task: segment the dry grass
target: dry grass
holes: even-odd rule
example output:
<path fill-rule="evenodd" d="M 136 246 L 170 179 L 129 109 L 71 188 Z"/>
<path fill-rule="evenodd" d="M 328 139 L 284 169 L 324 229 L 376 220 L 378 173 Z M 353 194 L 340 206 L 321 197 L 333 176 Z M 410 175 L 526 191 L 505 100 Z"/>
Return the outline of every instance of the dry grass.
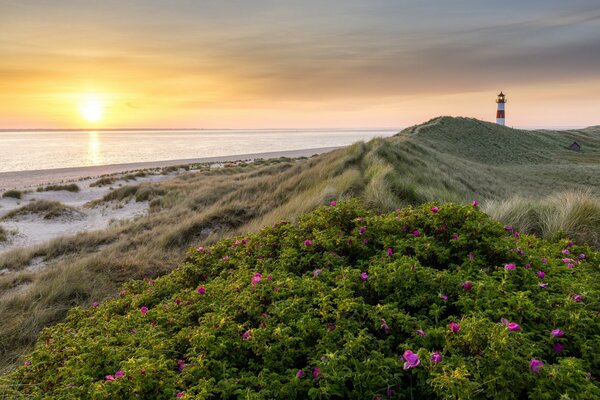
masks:
<path fill-rule="evenodd" d="M 36 200 L 9 212 L 2 218 L 6 220 L 21 216 L 32 214 L 38 215 L 45 219 L 52 219 L 67 215 L 73 215 L 78 212 L 73 208 L 56 201 Z"/>
<path fill-rule="evenodd" d="M 146 216 L 99 231 L 63 238 L 29 249 L 16 250 L 0 256 L 0 267 L 16 271 L 9 277 L 0 277 L 0 287 L 11 287 L 13 295 L 0 298 L 0 319 L 7 322 L 0 325 L 0 368 L 10 368 L 31 345 L 42 326 L 59 321 L 70 307 L 103 300 L 116 294 L 121 282 L 145 276 L 155 277 L 171 270 L 186 257 L 185 249 L 191 246 L 211 244 L 225 236 L 253 231 L 282 219 L 292 219 L 334 199 L 357 197 L 373 210 L 385 211 L 430 200 L 465 202 L 473 199 L 486 200 L 491 214 L 498 208 L 497 217 L 544 235 L 551 235 L 561 230 L 581 241 L 597 241 L 597 223 L 585 223 L 597 217 L 598 182 L 600 171 L 600 140 L 591 132 L 577 131 L 560 134 L 518 131 L 465 119 L 439 118 L 419 128 L 412 128 L 395 137 L 357 144 L 316 157 L 293 160 L 286 158 L 228 165 L 220 169 L 209 169 L 204 165 L 166 167 L 163 172 L 190 169 L 198 170 L 161 183 L 148 183 L 120 188 L 109 193 L 102 201 L 111 203 L 131 199 L 150 201 L 150 212 Z M 501 202 L 536 191 L 549 196 L 557 192 L 573 193 L 586 186 L 594 190 L 579 199 L 537 200 L 519 207 Z M 574 138 L 585 146 L 587 158 L 575 159 L 561 144 Z M 42 272 L 31 274 L 26 269 L 37 256 L 49 264 Z M 546 210 L 543 216 L 531 216 L 532 210 Z M 97 184 L 108 184 L 108 178 L 103 178 Z"/>
<path fill-rule="evenodd" d="M 11 198 L 20 199 L 22 198 L 23 192 L 18 190 L 9 190 L 5 192 L 2 195 L 3 198 Z"/>
<path fill-rule="evenodd" d="M 71 183 L 73 184 L 59 185 L 50 185 L 42 187 L 38 187 L 36 191 L 38 192 L 51 191 L 64 191 L 75 192 L 79 192 L 80 190 L 79 186 L 77 184 Z"/>
<path fill-rule="evenodd" d="M 0 227 L 0 242 L 6 241 L 7 239 L 8 234 L 5 229 L 1 226 Z"/>
<path fill-rule="evenodd" d="M 505 200 L 488 202 L 484 209 L 492 217 L 506 224 L 517 226 L 521 232 L 534 234 L 547 239 L 555 239 L 559 236 L 564 235 L 580 243 L 584 242 L 600 249 L 600 200 L 597 196 L 593 196 L 590 191 L 577 191 L 575 192 L 565 192 L 540 199 L 530 199 L 519 196 Z"/>

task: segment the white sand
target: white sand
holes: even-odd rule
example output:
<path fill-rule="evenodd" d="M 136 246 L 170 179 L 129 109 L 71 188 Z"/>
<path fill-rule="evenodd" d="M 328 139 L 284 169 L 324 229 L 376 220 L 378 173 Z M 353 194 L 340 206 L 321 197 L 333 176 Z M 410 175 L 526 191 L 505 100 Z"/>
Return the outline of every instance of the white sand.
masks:
<path fill-rule="evenodd" d="M 116 222 L 144 215 L 148 209 L 148 202 L 137 202 L 133 200 L 125 204 L 105 204 L 90 208 L 82 207 L 88 202 L 99 199 L 111 191 L 111 187 L 135 185 L 145 182 L 156 182 L 169 179 L 180 173 L 185 173 L 183 170 L 165 175 L 149 175 L 145 177 L 139 177 L 134 181 L 117 180 L 113 185 L 100 187 L 89 187 L 102 175 L 120 173 L 136 170 L 195 163 L 211 163 L 211 168 L 218 168 L 223 166 L 222 162 L 263 158 L 292 157 L 309 156 L 330 151 L 336 148 L 301 150 L 187 160 L 177 160 L 142 163 L 110 165 L 104 166 L 0 173 L 0 189 L 14 188 L 31 190 L 18 199 L 0 197 L 0 219 L 9 212 L 35 200 L 47 200 L 60 202 L 77 210 L 73 215 L 63 216 L 49 220 L 37 215 L 26 215 L 0 221 L 0 225 L 10 233 L 8 242 L 0 242 L 0 254 L 13 249 L 37 245 L 62 236 L 73 235 L 82 232 L 103 229 Z M 42 185 L 69 182 L 76 181 L 80 188 L 79 192 L 58 191 L 36 192 L 35 188 Z M 33 263 L 30 268 L 37 269 L 46 265 Z"/>

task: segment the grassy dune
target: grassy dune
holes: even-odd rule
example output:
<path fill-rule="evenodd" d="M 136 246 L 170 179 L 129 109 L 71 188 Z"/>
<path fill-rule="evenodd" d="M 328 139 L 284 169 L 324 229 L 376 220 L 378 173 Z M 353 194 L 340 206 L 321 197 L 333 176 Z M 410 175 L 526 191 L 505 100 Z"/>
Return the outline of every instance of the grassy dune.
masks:
<path fill-rule="evenodd" d="M 600 188 L 596 182 L 600 172 L 600 134 L 596 129 L 558 132 L 546 131 L 520 131 L 471 119 L 442 117 L 408 129 L 393 137 L 362 143 L 309 159 L 280 159 L 187 174 L 159 184 L 145 183 L 111 192 L 103 201 L 110 205 L 133 197 L 150 201 L 150 213 L 146 216 L 116 225 L 107 230 L 58 239 L 33 248 L 16 250 L 0 257 L 0 269 L 6 268 L 17 272 L 0 278 L 0 318 L 8 323 L 0 324 L 0 368 L 14 366 L 23 351 L 31 346 L 41 328 L 61 320 L 69 308 L 116 296 L 120 284 L 131 279 L 161 275 L 173 269 L 185 259 L 185 248 L 214 243 L 223 237 L 253 231 L 282 219 L 292 219 L 334 199 L 357 197 L 369 210 L 387 212 L 407 205 L 433 201 L 469 202 L 477 198 L 483 205 L 514 201 L 517 196 L 526 200 L 529 208 L 536 209 L 558 193 L 568 193 L 574 209 L 584 207 L 583 202 L 596 203 Z M 539 226 L 516 217 L 524 213 L 506 213 L 494 217 L 548 237 L 556 235 L 560 229 L 581 240 L 594 243 L 598 236 L 598 224 L 590 223 L 585 234 L 579 234 L 580 225 L 567 226 L 573 216 L 567 213 L 538 232 Z M 24 269 L 37 259 L 42 259 L 49 267 L 34 274 Z M 565 148 L 576 139 L 582 145 L 583 152 L 575 153 Z M 597 218 L 597 208 L 585 206 L 587 211 Z M 572 194 L 587 190 L 586 197 Z"/>

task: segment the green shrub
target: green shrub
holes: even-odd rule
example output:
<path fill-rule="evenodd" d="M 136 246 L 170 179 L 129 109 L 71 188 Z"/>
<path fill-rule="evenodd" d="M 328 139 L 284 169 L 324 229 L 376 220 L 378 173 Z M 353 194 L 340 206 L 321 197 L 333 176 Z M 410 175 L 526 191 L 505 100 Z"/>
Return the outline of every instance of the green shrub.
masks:
<path fill-rule="evenodd" d="M 434 213 L 432 203 L 383 215 L 370 215 L 351 201 L 321 208 L 300 218 L 297 224 L 280 222 L 254 235 L 221 241 L 211 248 L 191 250 L 188 261 L 170 274 L 153 280 L 133 281 L 125 286 L 119 297 L 97 307 L 72 309 L 65 322 L 43 330 L 35 351 L 26 357 L 24 365 L 2 379 L 0 389 L 6 397 L 87 398 L 102 399 L 123 398 L 171 399 L 181 392 L 184 398 L 370 399 L 388 396 L 395 399 L 496 398 L 584 399 L 599 398 L 600 344 L 598 340 L 600 299 L 600 254 L 565 240 L 553 243 L 514 232 L 491 220 L 475 207 L 443 204 Z M 537 373 L 529 366 L 532 359 L 543 362 Z M 554 329 L 562 329 L 564 336 L 551 336 Z M 448 328 L 451 323 L 460 324 L 457 333 Z M 405 364 L 404 353 L 413 362 Z"/>
<path fill-rule="evenodd" d="M 79 192 L 80 190 L 79 186 L 77 184 L 71 183 L 73 184 L 63 185 L 50 185 L 42 187 L 37 188 L 36 192 L 53 191 L 60 191 Z"/>
<path fill-rule="evenodd" d="M 24 193 L 18 190 L 9 190 L 5 192 L 2 195 L 3 198 L 10 198 L 21 199 L 23 194 Z"/>

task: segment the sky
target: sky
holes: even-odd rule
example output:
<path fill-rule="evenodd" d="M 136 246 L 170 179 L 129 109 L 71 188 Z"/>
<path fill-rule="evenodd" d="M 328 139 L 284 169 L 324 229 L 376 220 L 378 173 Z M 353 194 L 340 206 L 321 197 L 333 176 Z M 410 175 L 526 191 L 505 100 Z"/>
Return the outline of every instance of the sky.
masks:
<path fill-rule="evenodd" d="M 450 0 L 102 0 L 0 0 L 0 129 L 47 128 L 402 128 L 442 115 L 464 116 L 495 121 L 495 95 L 501 90 L 507 94 L 507 125 L 518 127 L 581 127 L 600 124 L 600 3 L 596 0 Z"/>

